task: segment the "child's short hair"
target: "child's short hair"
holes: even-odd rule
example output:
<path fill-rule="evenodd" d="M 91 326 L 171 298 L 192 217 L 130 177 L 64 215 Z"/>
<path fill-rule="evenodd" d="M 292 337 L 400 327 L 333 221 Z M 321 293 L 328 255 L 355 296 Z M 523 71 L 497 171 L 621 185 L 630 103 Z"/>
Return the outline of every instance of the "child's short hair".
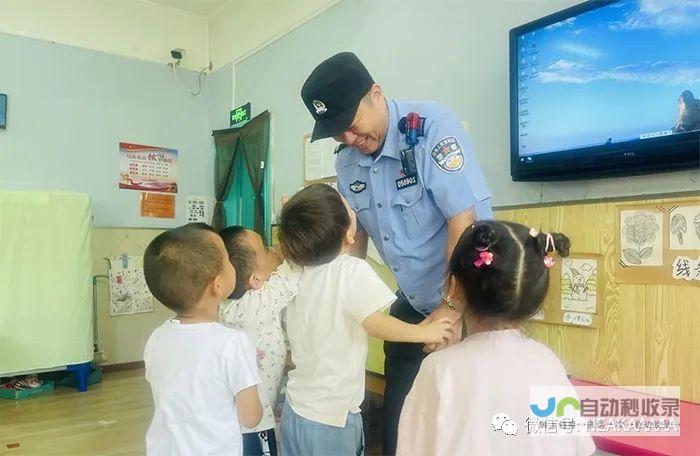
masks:
<path fill-rule="evenodd" d="M 548 234 L 539 232 L 519 224 L 507 222 L 480 221 L 466 229 L 460 238 L 450 259 L 449 272 L 459 283 L 464 291 L 468 308 L 477 315 L 501 318 L 508 321 L 517 321 L 525 319 L 536 313 L 546 294 L 549 283 L 549 270 L 545 263 L 545 256 L 555 249 L 560 256 L 565 257 L 569 255 L 570 241 L 566 236 L 560 233 L 551 233 L 549 246 L 547 242 Z"/>
<path fill-rule="evenodd" d="M 225 259 L 211 237 L 211 233 L 217 234 L 214 229 L 203 223 L 193 223 L 166 231 L 158 235 L 147 247 L 144 256 L 144 276 L 149 289 L 155 298 L 168 308 L 178 313 L 186 310 L 201 298 L 206 288 L 223 269 Z"/>
<path fill-rule="evenodd" d="M 238 226 L 231 226 L 219 231 L 228 253 L 228 257 L 236 272 L 236 284 L 230 298 L 235 299 L 239 299 L 244 295 L 248 288 L 247 284 L 255 266 L 256 259 L 254 250 L 245 242 L 246 227 Z"/>
<path fill-rule="evenodd" d="M 342 246 L 343 239 L 351 223 L 350 217 L 339 193 L 329 185 L 323 184 L 313 184 L 296 193 L 285 205 L 282 210 L 279 222 L 279 239 L 284 257 L 299 265 L 310 266 L 328 263 L 338 256 Z"/>

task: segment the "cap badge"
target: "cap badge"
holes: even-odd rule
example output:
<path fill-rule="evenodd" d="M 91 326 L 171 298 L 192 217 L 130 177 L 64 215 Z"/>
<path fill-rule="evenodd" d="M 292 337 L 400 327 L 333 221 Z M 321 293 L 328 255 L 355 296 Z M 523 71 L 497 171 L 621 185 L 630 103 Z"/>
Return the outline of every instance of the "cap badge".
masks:
<path fill-rule="evenodd" d="M 320 115 L 326 113 L 327 109 L 325 105 L 322 101 L 317 100 L 313 100 L 312 103 L 315 110 L 316 114 Z"/>

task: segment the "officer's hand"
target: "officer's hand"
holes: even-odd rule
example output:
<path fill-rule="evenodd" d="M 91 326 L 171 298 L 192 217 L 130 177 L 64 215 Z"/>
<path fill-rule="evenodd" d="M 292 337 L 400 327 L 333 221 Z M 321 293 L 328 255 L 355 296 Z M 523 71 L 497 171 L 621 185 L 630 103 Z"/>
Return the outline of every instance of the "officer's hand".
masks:
<path fill-rule="evenodd" d="M 426 318 L 425 323 L 441 318 L 448 318 L 452 323 L 452 330 L 449 338 L 439 343 L 429 343 L 424 346 L 423 351 L 429 353 L 443 349 L 460 341 L 462 332 L 462 320 L 459 313 L 452 310 L 447 306 L 443 304 L 441 305 Z"/>
<path fill-rule="evenodd" d="M 422 327 L 423 333 L 423 341 L 426 343 L 440 344 L 452 337 L 452 321 L 448 318 L 439 318 L 428 322 L 424 322 L 418 325 Z"/>

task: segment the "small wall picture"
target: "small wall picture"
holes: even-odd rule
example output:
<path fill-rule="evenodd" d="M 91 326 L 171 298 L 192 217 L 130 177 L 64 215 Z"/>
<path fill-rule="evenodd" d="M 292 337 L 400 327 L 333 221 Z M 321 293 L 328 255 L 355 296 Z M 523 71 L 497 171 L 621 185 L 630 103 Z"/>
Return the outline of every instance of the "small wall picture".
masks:
<path fill-rule="evenodd" d="M 143 257 L 139 256 L 133 256 L 121 255 L 108 258 L 109 266 L 110 301 L 110 316 L 149 312 L 153 312 L 153 307 L 154 299 L 147 286 L 143 271 Z"/>
<path fill-rule="evenodd" d="M 598 261 L 595 259 L 565 259 L 562 264 L 561 281 L 561 310 L 591 313 L 596 313 L 597 309 L 598 269 Z"/>
<path fill-rule="evenodd" d="M 178 193 L 178 151 L 174 149 L 120 142 L 119 147 L 120 174 L 119 179 L 119 189 L 143 191 L 147 192 Z"/>
<path fill-rule="evenodd" d="M 213 209 L 215 202 L 212 197 L 204 196 L 193 196 L 191 195 L 187 197 L 186 204 L 186 219 L 188 223 L 205 223 L 210 224 L 212 223 Z"/>
<path fill-rule="evenodd" d="M 700 206 L 683 206 L 672 208 L 669 212 L 669 245 L 671 250 L 700 250 Z"/>
<path fill-rule="evenodd" d="M 621 261 L 624 266 L 642 267 L 647 266 L 663 266 L 663 260 L 662 244 L 663 238 L 663 212 L 643 209 L 637 210 L 624 210 L 620 212 L 620 244 Z"/>

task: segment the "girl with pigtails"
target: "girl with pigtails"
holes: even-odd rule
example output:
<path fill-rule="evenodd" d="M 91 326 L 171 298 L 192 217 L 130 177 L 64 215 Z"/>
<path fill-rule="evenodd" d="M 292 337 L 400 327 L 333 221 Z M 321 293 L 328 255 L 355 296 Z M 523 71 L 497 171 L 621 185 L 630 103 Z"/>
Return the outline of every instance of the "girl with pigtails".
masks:
<path fill-rule="evenodd" d="M 481 220 L 467 228 L 461 236 L 449 262 L 450 287 L 443 297 L 461 312 L 468 336 L 462 342 L 430 355 L 424 360 L 403 408 L 399 426 L 398 455 L 590 455 L 596 450 L 590 435 L 537 436 L 533 429 L 528 429 L 527 419 L 530 415 L 530 387 L 568 387 L 572 396 L 576 394 L 559 359 L 549 348 L 527 336 L 520 328 L 542 306 L 549 284 L 549 270 L 555 263 L 554 254 L 564 258 L 569 255 L 570 240 L 562 233 L 546 233 L 514 223 Z"/>

